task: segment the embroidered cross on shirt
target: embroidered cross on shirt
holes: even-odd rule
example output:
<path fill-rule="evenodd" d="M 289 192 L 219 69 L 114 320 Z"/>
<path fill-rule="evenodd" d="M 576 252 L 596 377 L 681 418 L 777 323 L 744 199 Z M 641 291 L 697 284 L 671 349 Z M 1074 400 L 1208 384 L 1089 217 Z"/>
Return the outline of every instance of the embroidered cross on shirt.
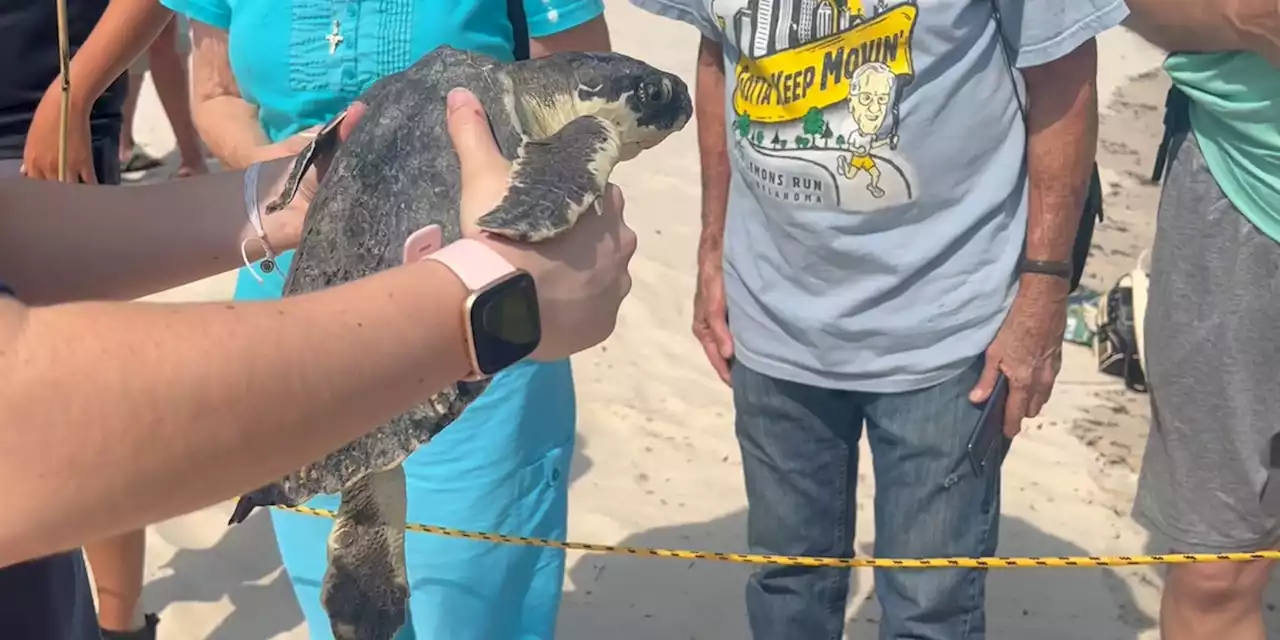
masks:
<path fill-rule="evenodd" d="M 333 24 L 333 30 L 330 34 L 326 35 L 326 39 L 329 43 L 329 54 L 334 55 L 338 46 L 345 40 L 340 33 L 340 22 L 334 19 Z"/>

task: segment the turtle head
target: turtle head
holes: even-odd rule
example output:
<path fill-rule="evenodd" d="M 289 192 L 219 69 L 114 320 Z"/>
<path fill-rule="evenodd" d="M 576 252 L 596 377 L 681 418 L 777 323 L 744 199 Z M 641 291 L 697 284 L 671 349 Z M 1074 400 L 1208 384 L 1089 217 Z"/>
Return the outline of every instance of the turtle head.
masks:
<path fill-rule="evenodd" d="M 687 86 L 678 76 L 662 71 L 642 62 L 620 54 L 603 55 L 595 54 L 589 64 L 583 65 L 577 74 L 579 82 L 575 92 L 575 100 L 580 114 L 593 114 L 611 121 L 618 127 L 622 149 L 622 159 L 630 159 L 643 150 L 655 146 L 668 136 L 684 127 L 692 115 L 692 103 Z"/>
<path fill-rule="evenodd" d="M 630 159 L 643 150 L 655 146 L 671 134 L 685 126 L 692 114 L 692 103 L 687 86 L 679 77 L 622 54 L 614 53 L 563 53 L 520 64 L 534 66 L 522 70 L 517 79 L 517 91 L 526 98 L 522 101 L 524 109 L 538 111 L 531 119 L 540 123 L 535 134 L 548 135 L 578 116 L 594 115 L 610 121 L 617 127 L 622 147 L 621 160 Z"/>

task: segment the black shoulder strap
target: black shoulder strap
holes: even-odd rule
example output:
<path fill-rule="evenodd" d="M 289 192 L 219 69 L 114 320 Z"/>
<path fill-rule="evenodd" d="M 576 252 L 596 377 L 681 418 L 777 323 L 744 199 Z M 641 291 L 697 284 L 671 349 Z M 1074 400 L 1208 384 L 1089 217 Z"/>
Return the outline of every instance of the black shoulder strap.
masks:
<path fill-rule="evenodd" d="M 1175 85 L 1172 85 L 1166 97 L 1164 119 L 1164 131 L 1159 145 L 1151 179 L 1155 183 L 1160 183 L 1166 175 L 1169 160 L 1174 157 L 1180 144 L 1191 130 L 1190 115 L 1190 97 Z"/>
<path fill-rule="evenodd" d="M 512 26 L 513 36 L 513 49 L 515 60 L 527 60 L 530 56 L 528 26 L 524 6 L 524 0 L 507 0 L 507 8 L 509 20 Z"/>

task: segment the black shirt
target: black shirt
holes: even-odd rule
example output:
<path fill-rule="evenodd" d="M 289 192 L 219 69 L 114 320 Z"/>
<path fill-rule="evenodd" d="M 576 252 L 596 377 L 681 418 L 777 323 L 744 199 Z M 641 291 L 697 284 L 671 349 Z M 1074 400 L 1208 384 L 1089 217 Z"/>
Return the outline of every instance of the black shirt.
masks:
<path fill-rule="evenodd" d="M 0 638 L 7 640 L 101 640 L 83 556 L 78 550 L 0 568 Z M 21 158 L 32 117 L 45 92 L 59 74 L 57 3 L 53 0 L 0 0 L 0 160 Z M 95 140 L 114 139 L 119 133 L 127 80 L 123 75 L 101 96 L 91 112 L 91 135 Z M 72 55 L 84 42 L 104 12 L 109 0 L 67 0 L 68 37 Z M 7 288 L 0 285 L 0 295 L 11 295 Z"/>
<path fill-rule="evenodd" d="M 0 568 L 0 638 L 7 640 L 101 640 L 83 556 L 78 550 Z M 0 0 L 0 160 L 21 158 L 32 116 L 47 89 L 59 74 L 57 3 L 53 0 Z M 91 135 L 96 140 L 118 137 L 127 79 L 121 76 L 95 104 L 91 114 Z M 68 40 L 73 54 L 90 34 L 110 0 L 67 0 Z M 0 295 L 11 294 L 1 284 Z"/>
<path fill-rule="evenodd" d="M 0 636 L 7 640 L 101 640 L 101 637 L 82 553 L 76 550 L 0 569 Z"/>
<path fill-rule="evenodd" d="M 0 0 L 0 160 L 21 158 L 26 136 L 35 110 L 51 83 L 55 81 L 60 71 L 58 50 L 57 3 L 53 0 Z M 118 135 L 127 79 L 127 73 L 115 81 L 96 103 L 91 113 L 91 134 L 94 139 L 114 138 Z M 105 10 L 109 0 L 67 0 L 68 37 L 72 54 L 85 41 Z"/>
<path fill-rule="evenodd" d="M 0 638 L 7 640 L 102 640 L 82 553 L 77 550 L 0 568 Z M 0 282 L 0 296 L 13 296 L 13 290 Z"/>

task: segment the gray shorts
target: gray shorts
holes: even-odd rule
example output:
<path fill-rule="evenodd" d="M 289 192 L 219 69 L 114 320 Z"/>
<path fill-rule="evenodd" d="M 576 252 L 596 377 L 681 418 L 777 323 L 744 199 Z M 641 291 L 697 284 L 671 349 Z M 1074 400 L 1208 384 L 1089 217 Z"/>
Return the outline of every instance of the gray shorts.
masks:
<path fill-rule="evenodd" d="M 1209 553 L 1271 548 L 1280 539 L 1280 471 L 1269 471 L 1280 463 L 1271 461 L 1272 438 L 1280 431 L 1280 244 L 1263 234 L 1234 207 L 1212 177 L 1194 135 L 1189 135 L 1176 153 L 1161 196 L 1152 262 L 1145 345 L 1151 393 L 1152 425 L 1139 480 L 1134 516 L 1177 551 Z M 1269 474 L 1276 478 L 1262 498 Z"/>

